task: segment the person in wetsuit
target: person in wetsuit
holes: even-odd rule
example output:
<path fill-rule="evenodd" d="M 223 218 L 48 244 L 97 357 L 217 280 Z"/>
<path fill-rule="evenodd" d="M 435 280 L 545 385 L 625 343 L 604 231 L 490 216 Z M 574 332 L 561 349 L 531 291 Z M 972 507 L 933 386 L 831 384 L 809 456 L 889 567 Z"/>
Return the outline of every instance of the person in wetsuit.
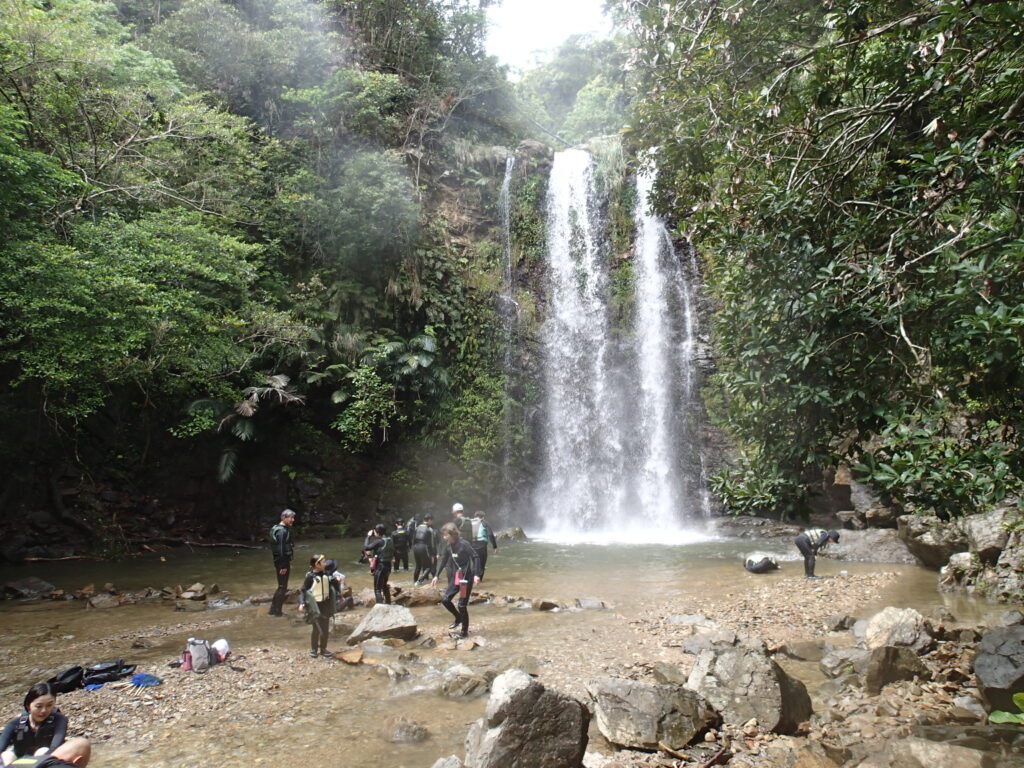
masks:
<path fill-rule="evenodd" d="M 409 532 L 405 525 L 400 520 L 395 522 L 395 528 L 391 535 L 394 547 L 394 570 L 399 570 L 400 563 L 403 570 L 409 570 L 409 560 L 408 556 L 409 548 Z"/>
<path fill-rule="evenodd" d="M 370 561 L 376 604 L 391 604 L 391 594 L 388 582 L 391 573 L 394 554 L 394 547 L 391 537 L 386 535 L 386 526 L 381 522 L 368 532 L 364 545 L 363 553 Z"/>
<path fill-rule="evenodd" d="M 458 531 L 461 539 L 468 541 L 472 541 L 473 537 L 473 528 L 472 521 L 464 515 L 464 506 L 460 503 L 455 503 L 452 508 L 453 521 Z"/>
<path fill-rule="evenodd" d="M 435 587 L 440 571 L 448 569 L 448 586 L 440 603 L 456 618 L 448 629 L 455 630 L 461 626 L 461 630 L 454 635 L 463 638 L 468 636 L 469 619 L 468 614 L 468 604 L 473 585 L 479 583 L 479 564 L 476 552 L 469 541 L 461 538 L 455 523 L 450 522 L 441 527 L 441 536 L 444 543 L 444 554 L 439 563 L 437 573 L 430 584 Z M 458 595 L 457 608 L 453 603 L 453 598 Z"/>
<path fill-rule="evenodd" d="M 24 709 L 22 715 L 9 721 L 0 735 L 0 753 L 4 766 L 12 763 L 16 758 L 33 755 L 37 752 L 45 754 L 64 743 L 67 727 L 67 719 L 56 707 L 56 697 L 50 684 L 45 682 L 37 684 L 30 688 L 23 701 Z"/>
<path fill-rule="evenodd" d="M 327 657 L 332 655 L 327 649 L 331 618 L 335 611 L 337 595 L 336 583 L 331 574 L 326 572 L 326 557 L 321 554 L 310 557 L 310 570 L 306 575 L 299 594 L 299 612 L 305 612 L 306 619 L 312 626 L 310 641 L 311 645 L 310 656 L 314 658 L 318 655 Z"/>
<path fill-rule="evenodd" d="M 812 528 L 802 532 L 795 538 L 795 544 L 802 555 L 804 559 L 805 578 L 817 578 L 814 573 L 817 552 L 831 542 L 839 543 L 840 535 L 835 529 L 827 531 L 819 528 Z"/>
<path fill-rule="evenodd" d="M 498 551 L 497 542 L 492 529 L 485 519 L 485 512 L 478 511 L 475 518 L 472 522 L 473 534 L 472 545 L 476 551 L 480 564 L 479 577 L 482 582 L 488 557 L 488 543 L 490 543 L 495 553 Z"/>
<path fill-rule="evenodd" d="M 413 551 L 415 566 L 413 581 L 418 585 L 429 576 L 434 576 L 434 565 L 437 560 L 437 554 L 439 542 L 437 531 L 432 527 L 433 515 L 427 514 L 422 523 L 416 526 L 414 534 Z"/>
<path fill-rule="evenodd" d="M 88 740 L 82 737 L 77 737 L 68 740 L 56 748 L 49 754 L 42 756 L 26 756 L 17 758 L 10 764 L 12 768 L 84 768 L 88 765 L 91 755 L 91 746 Z"/>
<path fill-rule="evenodd" d="M 271 548 L 278 585 L 273 597 L 268 615 L 274 617 L 284 617 L 283 607 L 287 594 L 291 562 L 294 552 L 292 540 L 291 529 L 295 519 L 295 512 L 289 509 L 284 509 L 281 513 L 280 522 L 272 527 L 270 531 Z"/>

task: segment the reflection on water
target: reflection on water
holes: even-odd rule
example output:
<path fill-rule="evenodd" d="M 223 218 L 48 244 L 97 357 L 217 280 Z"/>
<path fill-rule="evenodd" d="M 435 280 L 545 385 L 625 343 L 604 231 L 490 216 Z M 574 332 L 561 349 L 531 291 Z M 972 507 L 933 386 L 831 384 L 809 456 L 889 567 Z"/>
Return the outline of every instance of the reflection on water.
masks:
<path fill-rule="evenodd" d="M 468 654 L 424 654 L 424 661 L 435 669 L 411 683 L 394 686 L 377 672 L 326 661 L 321 686 L 310 693 L 309 707 L 254 722 L 233 724 L 232 737 L 214 745 L 192 735 L 187 743 L 158 741 L 139 754 L 135 746 L 111 742 L 100 746 L 95 764 L 139 768 L 180 763 L 211 764 L 215 755 L 244 756 L 256 765 L 278 762 L 267 756 L 267 745 L 286 744 L 290 760 L 328 761 L 354 768 L 377 768 L 383 761 L 393 766 L 428 766 L 441 756 L 461 752 L 466 727 L 483 712 L 484 700 L 450 701 L 423 687 L 449 664 L 462 661 L 476 667 L 531 653 L 544 664 L 559 664 L 546 649 L 566 638 L 600 632 L 615 636 L 617 623 L 665 601 L 693 596 L 729 598 L 741 590 L 801 572 L 795 550 L 766 551 L 785 560 L 781 573 L 763 576 L 747 575 L 741 564 L 751 542 L 698 540 L 685 544 L 569 544 L 537 541 L 502 545 L 490 558 L 483 588 L 500 596 L 549 597 L 570 605 L 578 597 L 597 597 L 615 606 L 615 612 L 564 613 L 557 616 L 483 605 L 471 607 L 473 633 L 487 638 L 487 645 Z M 13 717 L 26 687 L 68 666 L 124 656 L 144 669 L 159 669 L 179 653 L 196 622 L 212 622 L 203 633 L 210 639 L 229 636 L 233 649 L 274 647 L 305 654 L 309 629 L 265 617 L 266 607 L 245 606 L 194 613 L 174 612 L 166 602 L 157 601 L 105 610 L 86 610 L 81 601 L 0 602 L 0 627 L 5 639 L 0 685 L 5 710 Z M 197 582 L 219 585 L 235 601 L 272 591 L 274 584 L 270 554 L 265 551 L 210 550 L 193 552 L 181 549 L 115 563 L 66 562 L 0 568 L 3 583 L 32 574 L 68 591 L 109 582 L 126 592 Z M 854 573 L 893 571 L 901 574 L 897 585 L 879 603 L 929 610 L 942 605 L 966 621 L 988 610 L 986 604 L 937 593 L 935 572 L 912 566 L 842 563 L 820 558 L 817 573 L 826 577 L 844 570 Z M 309 555 L 320 551 L 337 558 L 356 594 L 372 585 L 366 566 L 356 563 L 360 542 L 353 539 L 299 543 L 292 584 L 297 587 Z M 380 739 L 381 723 L 396 715 L 427 724 L 432 738 L 414 747 L 386 744 Z M 441 637 L 449 616 L 439 607 L 426 607 L 413 610 L 422 631 Z M 151 637 L 152 648 L 132 648 L 132 641 L 140 635 Z M 398 571 L 391 583 L 408 586 L 412 572 Z M 320 737 L 308 737 L 309 727 L 328 726 Z"/>

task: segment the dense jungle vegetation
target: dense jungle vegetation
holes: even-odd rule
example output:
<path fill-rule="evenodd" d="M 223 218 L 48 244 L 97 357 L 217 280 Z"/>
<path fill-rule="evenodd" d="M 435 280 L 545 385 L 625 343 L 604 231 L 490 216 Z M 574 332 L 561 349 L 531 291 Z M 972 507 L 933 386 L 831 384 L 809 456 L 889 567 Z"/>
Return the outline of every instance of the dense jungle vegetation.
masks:
<path fill-rule="evenodd" d="M 6 393 L 0 404 L 4 507 L 39 503 L 87 532 L 115 523 L 104 510 L 103 490 L 169 493 L 204 469 L 192 498 L 206 498 L 196 513 L 239 525 L 289 499 L 278 483 L 315 482 L 326 467 L 351 474 L 383 456 L 396 485 L 423 487 L 430 470 L 417 471 L 418 451 L 439 453 L 457 469 L 437 481 L 442 493 L 493 488 L 504 406 L 494 308 L 500 236 L 491 232 L 506 151 L 537 130 L 556 133 L 571 114 L 576 92 L 598 74 L 592 57 L 576 69 L 579 80 L 554 118 L 515 92 L 504 71 L 483 49 L 486 3 L 466 0 L 50 0 L 0 0 L 0 363 Z"/>
<path fill-rule="evenodd" d="M 715 334 L 720 368 L 706 395 L 719 420 L 743 449 L 737 468 L 718 477 L 716 491 L 734 509 L 801 511 L 810 480 L 826 468 L 845 461 L 859 477 L 905 506 L 957 516 L 1020 492 L 1024 469 L 1021 441 L 1024 392 L 1024 238 L 1021 183 L 1024 170 L 1024 10 L 1019 3 L 988 0 L 782 0 L 775 2 L 696 0 L 627 0 L 639 97 L 633 115 L 634 139 L 642 146 L 657 147 L 662 208 L 703 253 L 708 286 L 716 301 Z"/>
<path fill-rule="evenodd" d="M 609 4 L 624 32 L 613 40 L 570 39 L 549 62 L 514 82 L 483 49 L 487 0 L 0 0 L 0 381 L 4 509 L 47 506 L 62 522 L 109 543 L 128 518 L 178 494 L 209 527 L 239 530 L 325 476 L 343 478 L 330 494 L 340 515 L 400 495 L 490 494 L 500 481 L 503 429 L 513 424 L 517 466 L 525 472 L 535 447 L 526 413 L 537 393 L 527 385 L 506 399 L 496 298 L 501 282 L 497 201 L 507 148 L 531 138 L 558 147 L 621 130 L 629 154 L 656 153 L 660 210 L 698 250 L 710 295 L 718 370 L 704 392 L 712 415 L 738 448 L 735 464 L 715 478 L 715 492 L 731 510 L 801 514 L 820 474 L 840 464 L 899 504 L 957 515 L 1021 491 L 1024 391 L 1024 242 L 1021 207 L 1024 16 L 1015 2 L 626 0 Z M 521 283 L 539 259 L 543 184 L 523 176 L 511 227 Z M 112 492 L 134 492 L 111 513 Z M 525 317 L 537 320 L 522 283 Z"/>

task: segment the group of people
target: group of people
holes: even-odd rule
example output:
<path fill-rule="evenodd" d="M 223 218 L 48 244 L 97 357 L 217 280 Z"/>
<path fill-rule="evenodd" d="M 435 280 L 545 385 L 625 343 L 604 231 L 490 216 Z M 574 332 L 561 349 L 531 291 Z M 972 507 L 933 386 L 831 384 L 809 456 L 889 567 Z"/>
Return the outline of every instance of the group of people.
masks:
<path fill-rule="evenodd" d="M 4 766 L 16 766 L 20 768 L 60 768 L 70 766 L 86 767 L 91 755 L 91 746 L 86 738 L 66 739 L 68 720 L 56 706 L 56 695 L 51 684 L 45 681 L 30 688 L 23 702 L 23 713 L 7 723 L 0 737 L 0 757 Z"/>
<path fill-rule="evenodd" d="M 483 579 L 490 546 L 493 553 L 498 551 L 497 540 L 484 512 L 478 511 L 473 518 L 467 517 L 462 503 L 455 503 L 452 508 L 452 519 L 438 530 L 433 527 L 433 515 L 416 516 L 408 521 L 396 521 L 392 527 L 379 523 L 367 533 L 362 550 L 364 559 L 369 565 L 377 604 L 391 604 L 392 598 L 389 581 L 393 570 L 409 570 L 409 549 L 411 545 L 415 567 L 412 578 L 414 585 L 422 585 L 429 577 L 431 586 L 435 586 L 441 573 L 446 572 L 449 583 L 440 602 L 455 618 L 449 628 L 454 636 L 467 637 L 469 630 L 468 603 L 473 587 Z M 310 557 L 309 568 L 299 592 L 299 610 L 311 626 L 310 657 L 331 656 L 327 648 L 331 617 L 339 610 L 344 576 L 338 571 L 336 562 L 320 553 Z M 294 548 L 291 529 L 295 521 L 295 512 L 286 508 L 270 531 L 270 541 L 277 583 L 268 615 L 281 618 L 287 594 Z"/>

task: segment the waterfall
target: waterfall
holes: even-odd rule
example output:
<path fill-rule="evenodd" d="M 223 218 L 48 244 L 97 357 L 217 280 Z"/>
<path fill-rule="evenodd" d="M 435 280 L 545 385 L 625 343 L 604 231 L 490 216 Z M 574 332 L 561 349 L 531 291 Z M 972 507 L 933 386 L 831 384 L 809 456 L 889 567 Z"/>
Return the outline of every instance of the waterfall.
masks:
<path fill-rule="evenodd" d="M 502 469 L 503 513 L 507 516 L 510 510 L 513 481 L 512 462 L 514 437 L 512 427 L 513 396 L 512 392 L 515 375 L 514 367 L 519 327 L 519 306 L 515 300 L 512 265 L 510 213 L 510 189 L 515 160 L 514 156 L 508 155 L 505 172 L 500 192 L 498 205 L 503 234 L 501 270 L 502 279 L 501 292 L 498 298 L 498 313 L 501 323 L 504 347 L 502 363 L 504 401 L 502 409 Z"/>
<path fill-rule="evenodd" d="M 609 312 L 609 249 L 591 155 L 579 148 L 556 153 L 550 176 L 547 200 L 547 307 L 541 333 L 544 369 L 543 470 L 535 490 L 534 507 L 547 535 L 565 540 L 592 538 L 620 541 L 679 539 L 686 523 L 704 515 L 707 503 L 699 452 L 697 376 L 693 363 L 697 324 L 692 283 L 661 219 L 648 213 L 647 199 L 653 179 L 649 173 L 639 175 L 635 213 L 636 243 L 633 271 L 636 309 L 633 328 L 613 330 Z"/>

